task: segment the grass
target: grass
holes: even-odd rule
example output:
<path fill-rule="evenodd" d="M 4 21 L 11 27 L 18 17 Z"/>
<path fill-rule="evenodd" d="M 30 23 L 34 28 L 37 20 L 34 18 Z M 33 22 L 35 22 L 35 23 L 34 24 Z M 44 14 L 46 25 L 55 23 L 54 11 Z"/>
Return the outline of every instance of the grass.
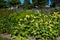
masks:
<path fill-rule="evenodd" d="M 11 39 L 4 38 L 0 38 L 0 40 L 9 40 Z"/>
<path fill-rule="evenodd" d="M 8 14 L 13 13 L 12 10 L 4 9 L 0 9 L 0 16 L 3 15 L 10 15 Z"/>

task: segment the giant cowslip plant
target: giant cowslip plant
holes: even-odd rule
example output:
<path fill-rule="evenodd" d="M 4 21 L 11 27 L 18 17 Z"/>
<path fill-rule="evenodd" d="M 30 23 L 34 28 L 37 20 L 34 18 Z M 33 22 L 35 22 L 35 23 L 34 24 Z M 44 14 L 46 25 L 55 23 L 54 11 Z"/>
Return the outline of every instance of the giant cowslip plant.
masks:
<path fill-rule="evenodd" d="M 59 35 L 60 26 L 59 28 L 60 24 L 60 20 L 59 22 L 60 17 L 60 13 L 59 15 L 56 11 L 56 14 L 55 12 L 52 14 L 48 15 L 40 13 L 38 13 L 34 15 L 27 15 L 22 19 L 20 19 L 19 23 L 18 21 L 20 28 L 20 35 L 24 37 L 28 37 L 28 36 L 36 38 L 41 38 L 43 40 L 47 39 L 45 40 L 52 39 L 53 39 Z"/>

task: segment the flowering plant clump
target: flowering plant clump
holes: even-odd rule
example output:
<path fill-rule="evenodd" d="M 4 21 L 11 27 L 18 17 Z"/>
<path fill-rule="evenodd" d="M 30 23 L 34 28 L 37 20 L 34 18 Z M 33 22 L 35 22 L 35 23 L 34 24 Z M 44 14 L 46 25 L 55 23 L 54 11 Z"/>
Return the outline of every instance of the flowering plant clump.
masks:
<path fill-rule="evenodd" d="M 38 13 L 34 15 L 30 14 L 32 15 L 26 15 L 22 20 L 20 19 L 19 23 L 18 23 L 20 27 L 20 35 L 24 37 L 28 37 L 28 36 L 37 38 L 41 38 L 42 40 L 45 39 L 51 39 L 49 38 L 53 39 L 59 35 L 60 25 L 60 15 L 59 17 L 60 13 L 59 15 L 58 12 L 54 12 L 54 14 L 46 15 L 47 14 Z"/>
<path fill-rule="evenodd" d="M 23 40 L 24 39 L 25 40 L 26 38 L 32 37 L 32 38 L 39 38 L 43 40 L 50 40 L 51 39 L 53 40 L 55 37 L 59 36 L 60 32 L 59 30 L 60 30 L 60 15 L 59 12 L 55 12 L 53 14 L 45 14 L 45 13 L 42 13 L 38 11 L 38 12 L 32 12 L 32 11 L 28 12 L 27 11 L 25 12 L 25 11 L 20 13 L 10 14 L 9 16 L 0 17 L 0 31 L 1 33 L 6 33 L 6 32 L 10 34 L 13 36 L 12 38 L 16 38 L 16 40 L 18 40 L 18 39 L 21 40 L 22 39 Z M 16 36 L 18 36 L 17 38 Z M 21 37 L 23 37 L 21 38 Z M 20 37 L 19 37 L 20 36 Z M 24 38 L 25 38 L 25 39 Z"/>

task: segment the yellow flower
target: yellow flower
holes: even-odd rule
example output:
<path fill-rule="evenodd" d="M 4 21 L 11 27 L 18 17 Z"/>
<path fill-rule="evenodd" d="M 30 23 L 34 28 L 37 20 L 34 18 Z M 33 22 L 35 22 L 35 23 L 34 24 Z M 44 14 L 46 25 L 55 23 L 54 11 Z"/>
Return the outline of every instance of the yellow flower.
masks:
<path fill-rule="evenodd" d="M 33 17 L 35 16 L 31 14 L 30 16 Z"/>
<path fill-rule="evenodd" d="M 53 27 L 49 25 L 48 28 L 52 28 Z"/>
<path fill-rule="evenodd" d="M 31 16 L 27 15 L 25 16 L 29 18 Z"/>
<path fill-rule="evenodd" d="M 56 24 L 59 24 L 59 22 L 56 22 Z"/>
<path fill-rule="evenodd" d="M 57 18 L 57 16 L 52 16 L 55 18 Z"/>
<path fill-rule="evenodd" d="M 55 24 L 59 24 L 59 22 L 52 22 Z"/>
<path fill-rule="evenodd" d="M 37 31 L 35 30 L 33 31 L 31 32 L 34 33 Z"/>
<path fill-rule="evenodd" d="M 40 13 L 39 16 L 42 16 Z"/>
<path fill-rule="evenodd" d="M 37 18 L 37 16 L 34 16 L 34 18 Z"/>
<path fill-rule="evenodd" d="M 51 24 L 49 25 L 53 27 L 55 25 Z"/>
<path fill-rule="evenodd" d="M 19 22 L 18 22 L 19 24 L 21 23 Z"/>
<path fill-rule="evenodd" d="M 25 17 L 24 20 L 27 20 Z"/>
<path fill-rule="evenodd" d="M 43 19 L 39 20 L 42 22 L 43 22 Z"/>
<path fill-rule="evenodd" d="M 21 26 L 21 24 L 18 25 Z"/>
<path fill-rule="evenodd" d="M 46 14 L 44 17 L 48 17 Z"/>
<path fill-rule="evenodd" d="M 21 22 L 23 19 L 20 19 Z"/>
<path fill-rule="evenodd" d="M 49 23 L 53 22 L 51 21 L 50 19 Z"/>
<path fill-rule="evenodd" d="M 34 18 L 33 20 L 30 22 L 34 22 Z"/>
<path fill-rule="evenodd" d="M 39 24 L 42 25 L 42 23 Z"/>
<path fill-rule="evenodd" d="M 60 12 L 54 12 L 54 14 L 58 14 Z"/>
<path fill-rule="evenodd" d="M 60 14 L 57 16 L 60 17 Z"/>
<path fill-rule="evenodd" d="M 49 22 L 45 22 L 46 26 L 48 23 Z"/>
<path fill-rule="evenodd" d="M 53 31 L 51 27 L 50 30 L 51 31 Z"/>
<path fill-rule="evenodd" d="M 38 27 L 38 23 L 35 23 L 35 26 Z"/>

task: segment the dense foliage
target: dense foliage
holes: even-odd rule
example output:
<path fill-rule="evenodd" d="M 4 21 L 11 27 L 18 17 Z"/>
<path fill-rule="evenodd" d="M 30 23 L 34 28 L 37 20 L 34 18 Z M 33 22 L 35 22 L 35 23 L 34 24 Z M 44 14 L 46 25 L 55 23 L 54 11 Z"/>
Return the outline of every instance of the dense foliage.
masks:
<path fill-rule="evenodd" d="M 25 8 L 29 8 L 30 4 L 30 0 L 24 0 L 23 8 L 24 7 Z"/>
<path fill-rule="evenodd" d="M 34 7 L 36 6 L 40 7 L 45 6 L 48 1 L 49 0 L 32 0 L 32 5 L 33 3 Z"/>
<path fill-rule="evenodd" d="M 6 7 L 6 2 L 4 0 L 0 0 L 0 8 L 4 7 L 5 5 Z"/>
<path fill-rule="evenodd" d="M 20 6 L 21 2 L 20 4 L 20 0 L 8 0 L 9 2 L 8 1 L 9 6 L 18 6 L 16 5 Z"/>
<path fill-rule="evenodd" d="M 0 0 L 0 8 L 4 8 L 4 7 L 7 8 L 7 7 L 10 7 L 13 6 L 16 7 L 16 6 L 21 7 L 22 6 L 22 8 L 27 8 L 30 9 L 30 8 L 33 8 L 37 6 L 39 9 L 40 7 L 44 7 L 45 5 L 47 5 L 48 2 L 49 2 L 49 0 L 32 0 L 32 3 L 30 3 L 30 0 L 24 0 L 24 2 L 23 3 L 21 3 L 21 1 L 20 0 Z M 52 2 L 51 6 L 56 6 L 57 5 L 57 6 L 60 6 L 60 3 L 59 3 L 60 1 L 59 0 L 51 0 Z M 22 4 L 22 5 L 21 5 Z"/>
<path fill-rule="evenodd" d="M 9 33 L 13 36 L 19 36 L 18 35 L 22 38 L 21 39 L 23 38 L 27 38 L 31 37 L 35 38 L 39 38 L 43 40 L 44 40 L 47 39 L 45 40 L 49 39 L 53 39 L 58 36 L 59 36 L 60 32 L 59 33 L 60 27 L 60 14 L 57 12 L 52 13 L 54 14 L 47 14 L 49 15 L 39 12 L 38 10 L 37 12 L 27 11 L 29 12 L 25 11 L 20 13 L 11 14 L 8 16 L 6 16 L 0 17 L 0 32 L 3 33 Z M 16 37 L 16 40 L 20 39 L 18 38 Z M 13 38 L 14 38 L 15 37 L 13 37 Z"/>

